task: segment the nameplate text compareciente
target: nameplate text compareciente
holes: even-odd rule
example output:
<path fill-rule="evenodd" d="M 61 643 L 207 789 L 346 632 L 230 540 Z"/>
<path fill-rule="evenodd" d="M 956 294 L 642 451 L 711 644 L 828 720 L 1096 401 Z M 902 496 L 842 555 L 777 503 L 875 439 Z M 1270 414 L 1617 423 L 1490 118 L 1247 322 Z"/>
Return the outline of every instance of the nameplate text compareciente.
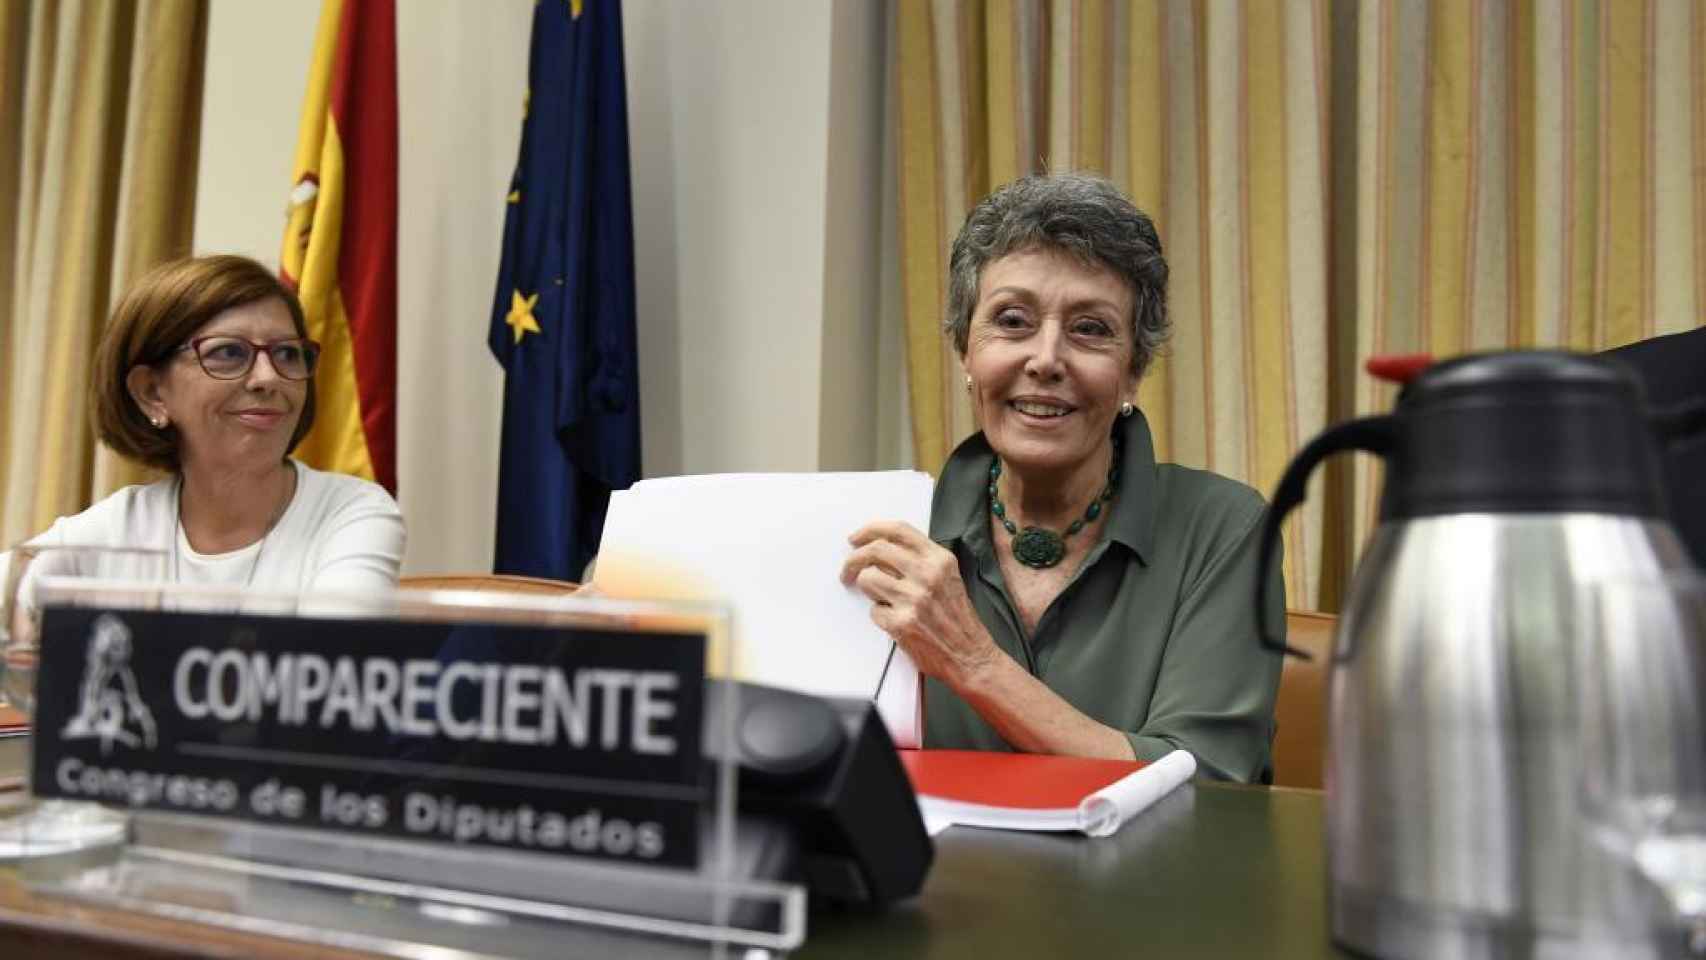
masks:
<path fill-rule="evenodd" d="M 698 863 L 698 813 L 709 796 L 700 744 L 705 636 L 678 632 L 628 632 L 488 624 L 328 619 L 50 607 L 43 620 L 33 781 L 37 794 L 143 809 L 239 817 L 273 823 L 684 866 Z"/>

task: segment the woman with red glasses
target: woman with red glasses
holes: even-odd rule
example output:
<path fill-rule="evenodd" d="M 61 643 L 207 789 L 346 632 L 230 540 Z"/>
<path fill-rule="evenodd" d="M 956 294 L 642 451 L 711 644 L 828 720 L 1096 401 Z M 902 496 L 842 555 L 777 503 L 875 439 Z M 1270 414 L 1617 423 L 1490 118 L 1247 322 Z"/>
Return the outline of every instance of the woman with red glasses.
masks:
<path fill-rule="evenodd" d="M 91 385 L 94 424 L 101 439 L 117 453 L 170 474 L 158 482 L 124 488 L 77 515 L 59 519 L 34 543 L 154 547 L 166 551 L 165 574 L 171 581 L 283 591 L 364 591 L 395 586 L 405 539 L 404 523 L 395 501 L 383 488 L 359 478 L 314 470 L 288 457 L 314 421 L 313 376 L 321 348 L 308 337 L 302 309 L 294 293 L 258 262 L 240 256 L 206 256 L 167 263 L 139 278 L 119 303 L 98 347 Z"/>

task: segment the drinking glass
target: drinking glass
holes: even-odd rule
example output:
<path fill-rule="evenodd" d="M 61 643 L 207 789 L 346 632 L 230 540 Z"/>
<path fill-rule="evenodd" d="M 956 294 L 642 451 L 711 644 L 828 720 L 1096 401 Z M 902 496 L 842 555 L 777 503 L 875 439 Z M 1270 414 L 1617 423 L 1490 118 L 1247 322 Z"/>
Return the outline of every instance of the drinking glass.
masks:
<path fill-rule="evenodd" d="M 1686 931 L 1689 951 L 1706 957 L 1706 577 L 1689 571 L 1599 582 L 1591 591 L 1592 612 L 1579 636 L 1577 668 L 1582 749 L 1581 794 L 1585 817 L 1597 841 L 1660 888 Z"/>
<path fill-rule="evenodd" d="M 159 583 L 165 578 L 165 552 L 140 548 L 25 544 L 0 555 L 0 698 L 27 716 L 34 715 L 36 667 L 39 661 L 42 609 L 36 598 L 37 586 L 44 577 L 87 579 L 92 582 Z M 128 819 L 96 804 L 58 800 L 39 800 L 0 820 L 0 861 L 62 854 L 123 841 Z"/>

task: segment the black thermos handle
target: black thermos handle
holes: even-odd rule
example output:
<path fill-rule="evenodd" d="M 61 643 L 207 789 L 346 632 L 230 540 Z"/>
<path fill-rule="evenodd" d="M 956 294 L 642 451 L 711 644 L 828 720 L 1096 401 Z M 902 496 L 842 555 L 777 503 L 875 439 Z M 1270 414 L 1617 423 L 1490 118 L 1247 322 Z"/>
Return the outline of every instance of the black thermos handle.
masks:
<path fill-rule="evenodd" d="M 1706 401 L 1696 400 L 1655 410 L 1648 414 L 1649 422 L 1661 440 L 1661 448 L 1670 444 L 1693 439 L 1706 432 Z"/>
<path fill-rule="evenodd" d="M 1281 540 L 1282 525 L 1286 516 L 1304 500 L 1308 478 L 1315 466 L 1328 456 L 1347 450 L 1361 450 L 1383 457 L 1389 452 L 1395 433 L 1395 422 L 1391 416 L 1372 416 L 1349 421 L 1328 430 L 1311 441 L 1288 466 L 1275 491 L 1265 519 L 1254 589 L 1254 602 L 1260 642 L 1264 648 L 1293 655 L 1305 660 L 1312 659 L 1307 652 L 1286 645 L 1278 636 L 1269 620 L 1264 595 L 1268 574 Z"/>

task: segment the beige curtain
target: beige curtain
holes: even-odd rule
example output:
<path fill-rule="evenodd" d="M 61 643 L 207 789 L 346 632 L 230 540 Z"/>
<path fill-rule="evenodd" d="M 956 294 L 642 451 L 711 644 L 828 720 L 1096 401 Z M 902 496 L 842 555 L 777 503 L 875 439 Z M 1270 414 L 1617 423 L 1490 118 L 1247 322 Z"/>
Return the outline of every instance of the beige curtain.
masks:
<path fill-rule="evenodd" d="M 1340 223 L 1355 253 L 1344 299 L 1354 304 L 1356 353 L 1426 351 L 1440 356 L 1511 345 L 1598 350 L 1698 325 L 1706 279 L 1706 7 L 1689 0 L 1535 0 L 1517 3 L 1352 4 L 1345 11 L 1355 67 L 1346 120 L 1355 127 L 1353 196 L 1343 200 L 1354 217 Z M 1379 475 L 1370 459 L 1355 471 L 1355 537 L 1359 541 L 1374 524 Z M 1393 390 L 1362 377 L 1353 392 L 1356 413 L 1388 408 Z"/>
<path fill-rule="evenodd" d="M 915 461 L 931 471 L 972 427 L 952 350 L 940 334 L 948 244 L 970 204 L 993 187 L 1031 170 L 1090 169 L 1108 174 L 1157 219 L 1172 272 L 1173 346 L 1138 391 L 1163 458 L 1218 471 L 1270 492 L 1292 453 L 1330 421 L 1389 408 L 1393 393 L 1359 371 L 1370 354 L 1424 350 L 1439 356 L 1512 345 L 1564 345 L 1593 350 L 1695 325 L 1706 288 L 1706 152 L 1706 11 L 1687 0 L 1529 0 L 1525 2 L 1366 0 L 1157 0 L 897 0 L 894 36 L 900 261 Z M 1374 461 L 1323 470 L 1287 531 L 1286 582 L 1293 607 L 1337 609 L 1356 548 L 1371 529 L 1380 480 Z"/>
<path fill-rule="evenodd" d="M 99 447 L 90 428 L 87 397 L 90 359 L 115 297 L 141 269 L 190 250 L 207 15 L 205 0 L 13 0 L 0 11 L 0 545 L 37 533 L 59 516 L 76 512 L 114 488 L 143 478 L 140 470 Z"/>

